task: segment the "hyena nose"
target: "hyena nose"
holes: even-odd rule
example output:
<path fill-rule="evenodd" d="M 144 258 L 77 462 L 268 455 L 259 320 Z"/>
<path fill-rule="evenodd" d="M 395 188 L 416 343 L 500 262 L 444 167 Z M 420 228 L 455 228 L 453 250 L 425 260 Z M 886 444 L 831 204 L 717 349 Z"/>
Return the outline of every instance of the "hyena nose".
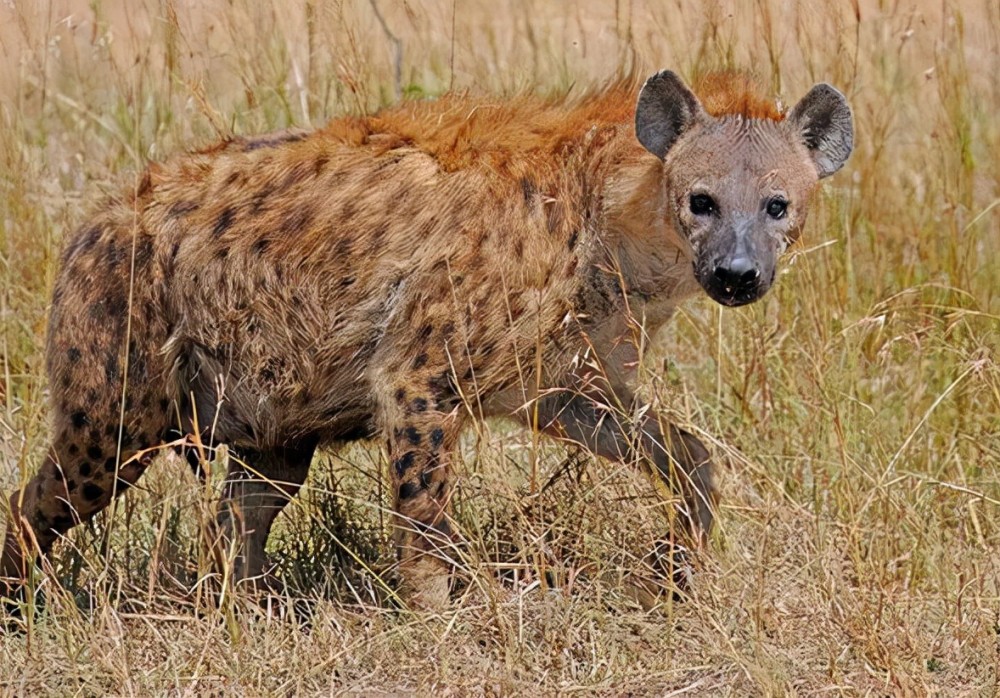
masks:
<path fill-rule="evenodd" d="M 717 284 L 728 293 L 734 296 L 740 295 L 754 288 L 760 276 L 760 270 L 748 256 L 740 255 L 717 263 L 714 270 L 714 276 Z"/>

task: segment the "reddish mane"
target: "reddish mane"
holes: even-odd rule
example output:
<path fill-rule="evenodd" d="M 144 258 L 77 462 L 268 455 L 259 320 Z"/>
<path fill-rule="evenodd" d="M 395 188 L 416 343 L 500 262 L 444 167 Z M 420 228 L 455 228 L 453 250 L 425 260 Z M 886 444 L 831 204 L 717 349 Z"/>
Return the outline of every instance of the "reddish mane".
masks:
<path fill-rule="evenodd" d="M 738 114 L 748 118 L 781 121 L 786 117 L 774 100 L 766 96 L 766 91 L 756 79 L 747 73 L 732 71 L 706 73 L 694 83 L 693 90 L 698 96 L 707 112 L 713 116 L 731 115 Z"/>

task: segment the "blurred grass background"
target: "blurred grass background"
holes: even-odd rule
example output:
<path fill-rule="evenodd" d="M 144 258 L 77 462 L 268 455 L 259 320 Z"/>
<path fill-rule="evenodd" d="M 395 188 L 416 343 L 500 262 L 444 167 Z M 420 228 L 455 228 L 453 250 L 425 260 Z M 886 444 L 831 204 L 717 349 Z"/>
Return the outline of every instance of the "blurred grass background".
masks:
<path fill-rule="evenodd" d="M 846 168 L 825 184 L 802 242 L 788 255 L 781 280 L 765 301 L 733 312 L 696 300 L 659 337 L 645 379 L 659 409 L 709 441 L 720 467 L 720 525 L 689 602 L 643 609 L 621 584 L 664 529 L 662 506 L 639 474 L 588 459 L 497 421 L 469 433 L 464 443 L 456 515 L 467 543 L 460 553 L 464 590 L 449 618 L 437 620 L 394 611 L 384 587 L 393 583 L 381 450 L 376 443 L 318 457 L 304 501 L 288 510 L 274 547 L 284 577 L 312 607 L 307 628 L 281 614 L 266 617 L 187 593 L 205 572 L 196 533 L 212 498 L 180 464 L 164 457 L 117 510 L 73 534 L 55 555 L 47 609 L 26 634 L 0 636 L 0 692 L 16 695 L 75 694 L 526 693 L 745 695 L 995 695 L 1000 678 L 1000 263 L 1000 8 L 994 0 L 862 0 L 825 4 L 780 0 L 689 2 L 500 0 L 421 2 L 6 0 L 0 7 L 0 480 L 7 490 L 27 478 L 47 446 L 47 406 L 42 351 L 49 292 L 63 235 L 147 162 L 231 134 L 320 125 L 328 118 L 454 90 L 503 94 L 586 89 L 629 65 L 644 73 L 669 66 L 687 77 L 716 68 L 752 69 L 789 106 L 819 80 L 844 90 L 856 113 L 856 150 Z M 534 492 L 528 484 L 536 466 L 549 486 Z"/>

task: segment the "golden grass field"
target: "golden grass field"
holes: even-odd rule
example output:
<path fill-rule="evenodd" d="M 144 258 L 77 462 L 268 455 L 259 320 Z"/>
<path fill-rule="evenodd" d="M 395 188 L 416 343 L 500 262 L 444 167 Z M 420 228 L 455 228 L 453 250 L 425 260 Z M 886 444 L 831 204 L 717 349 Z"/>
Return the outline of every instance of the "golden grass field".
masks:
<path fill-rule="evenodd" d="M 0 635 L 0 695 L 303 695 L 336 693 L 446 695 L 884 695 L 993 696 L 1000 691 L 1000 134 L 1000 8 L 995 0 L 903 0 L 704 2 L 494 0 L 421 2 L 365 1 L 277 0 L 2 0 L 0 10 L 0 485 L 8 491 L 27 479 L 46 449 L 47 412 L 43 354 L 45 316 L 61 240 L 108 191 L 131 181 L 144 162 L 227 135 L 322 124 L 326 118 L 453 89 L 504 93 L 587 89 L 632 64 L 643 74 L 669 66 L 687 77 L 712 68 L 752 69 L 789 105 L 817 81 L 829 81 L 846 93 L 856 116 L 856 149 L 846 168 L 825 183 L 804 237 L 788 256 L 782 277 L 764 302 L 727 311 L 702 298 L 685 306 L 648 358 L 647 389 L 665 414 L 702 436 L 717 458 L 722 499 L 716 532 L 687 602 L 639 605 L 623 583 L 665 527 L 662 504 L 639 472 L 582 456 L 497 421 L 466 434 L 455 513 L 462 537 L 461 592 L 445 617 L 400 611 L 391 599 L 393 556 L 380 444 L 318 456 L 305 498 L 287 511 L 273 547 L 290 590 L 288 602 L 267 615 L 246 599 L 202 594 L 207 566 L 197 538 L 215 495 L 176 460 L 165 456 L 121 503 L 60 543 L 42 587 L 48 604 L 16 632 Z"/>

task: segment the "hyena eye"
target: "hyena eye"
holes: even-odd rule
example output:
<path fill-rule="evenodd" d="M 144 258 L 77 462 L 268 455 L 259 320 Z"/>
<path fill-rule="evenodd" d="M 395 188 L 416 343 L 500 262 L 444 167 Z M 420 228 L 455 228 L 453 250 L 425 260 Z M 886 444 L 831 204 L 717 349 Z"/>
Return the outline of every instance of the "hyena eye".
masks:
<path fill-rule="evenodd" d="M 769 216 L 776 220 L 783 218 L 786 213 L 788 203 L 784 199 L 778 198 L 771 198 L 766 205 L 766 211 Z"/>
<path fill-rule="evenodd" d="M 691 212 L 695 215 L 709 215 L 717 211 L 717 204 L 711 196 L 704 194 L 695 194 L 690 196 L 689 204 Z"/>

